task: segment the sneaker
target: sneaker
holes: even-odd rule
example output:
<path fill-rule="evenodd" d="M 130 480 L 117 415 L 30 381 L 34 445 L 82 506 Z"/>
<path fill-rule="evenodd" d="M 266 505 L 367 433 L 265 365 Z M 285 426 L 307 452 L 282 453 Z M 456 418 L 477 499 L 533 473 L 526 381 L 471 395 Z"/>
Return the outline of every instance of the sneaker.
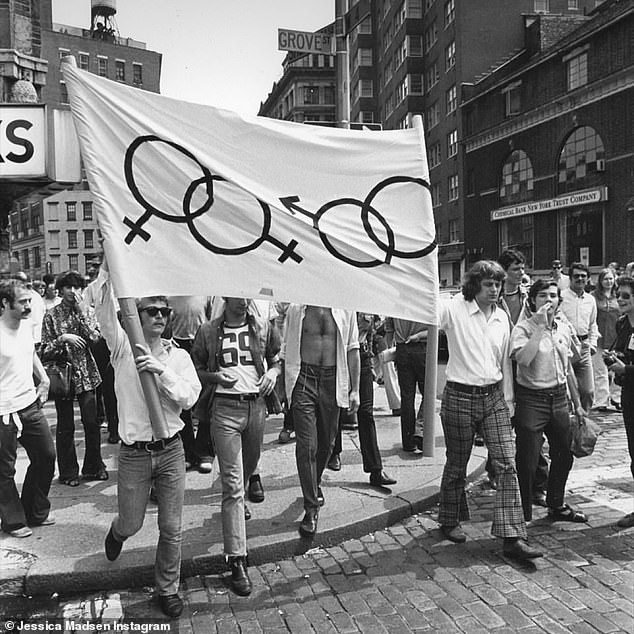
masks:
<path fill-rule="evenodd" d="M 32 530 L 26 526 L 22 527 L 8 531 L 10 536 L 18 538 L 26 538 L 32 535 Z"/>
<path fill-rule="evenodd" d="M 629 528 L 634 526 L 634 513 L 629 513 L 617 521 L 617 526 L 620 528 Z"/>
<path fill-rule="evenodd" d="M 198 465 L 198 471 L 201 473 L 211 473 L 213 467 L 212 460 L 209 458 L 203 458 L 199 464 Z"/>

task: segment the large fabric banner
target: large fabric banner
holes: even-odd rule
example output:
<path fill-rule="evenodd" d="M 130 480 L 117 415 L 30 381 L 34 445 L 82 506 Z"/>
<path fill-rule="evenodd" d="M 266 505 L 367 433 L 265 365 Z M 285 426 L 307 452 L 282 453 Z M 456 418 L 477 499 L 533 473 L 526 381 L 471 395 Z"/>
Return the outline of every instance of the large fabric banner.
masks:
<path fill-rule="evenodd" d="M 437 324 L 437 253 L 427 163 L 422 129 L 375 132 L 311 126 L 260 117 L 244 117 L 232 112 L 178 100 L 132 88 L 80 70 L 66 61 L 62 66 L 86 171 L 115 288 L 119 297 L 156 295 L 213 295 L 236 296 L 328 306 L 395 316 L 431 324 Z"/>

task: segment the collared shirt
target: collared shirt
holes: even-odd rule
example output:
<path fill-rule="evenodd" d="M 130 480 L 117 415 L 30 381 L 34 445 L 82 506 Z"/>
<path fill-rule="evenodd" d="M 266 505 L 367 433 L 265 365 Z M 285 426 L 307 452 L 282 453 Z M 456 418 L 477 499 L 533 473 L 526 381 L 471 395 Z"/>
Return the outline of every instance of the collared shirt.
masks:
<path fill-rule="evenodd" d="M 582 344 L 586 342 L 589 347 L 596 349 L 599 336 L 597 321 L 597 309 L 595 300 L 590 294 L 585 292 L 580 296 L 570 289 L 566 289 L 561 292 L 562 302 L 560 308 L 574 329 L 578 337 L 583 338 Z"/>
<path fill-rule="evenodd" d="M 210 315 L 212 298 L 208 296 L 167 296 L 168 304 L 172 310 L 170 323 L 172 330 L 172 336 L 177 339 L 193 341 L 199 327 L 207 320 Z"/>
<path fill-rule="evenodd" d="M 449 357 L 446 372 L 446 380 L 473 386 L 484 386 L 502 381 L 504 397 L 511 414 L 513 413 L 513 377 L 511 360 L 509 354 L 510 332 L 510 323 L 505 311 L 494 305 L 488 321 L 475 300 L 467 302 L 461 292 L 448 300 L 440 300 L 440 328 L 445 331 L 448 343 Z"/>
<path fill-rule="evenodd" d="M 568 361 L 572 356 L 571 344 L 573 333 L 572 328 L 566 319 L 556 314 L 551 328 L 545 328 L 542 333 L 536 354 L 528 364 L 521 363 L 517 358 L 517 354 L 529 341 L 538 328 L 534 317 L 521 319 L 513 329 L 511 336 L 511 355 L 517 362 L 517 382 L 524 387 L 535 390 L 552 388 L 566 383 Z"/>
<path fill-rule="evenodd" d="M 90 307 L 85 314 L 65 302 L 61 302 L 46 313 L 43 320 L 42 339 L 42 355 L 43 359 L 63 358 L 71 362 L 73 375 L 73 386 L 75 393 L 93 390 L 101 383 L 101 377 L 88 344 L 97 341 L 100 335 L 93 311 Z M 83 348 L 77 348 L 61 342 L 58 339 L 65 334 L 73 334 L 82 337 L 87 345 Z"/>
<path fill-rule="evenodd" d="M 35 344 L 39 344 L 41 342 L 42 332 L 42 324 L 44 315 L 46 312 L 45 304 L 43 299 L 37 291 L 31 289 L 31 311 L 30 320 L 33 325 L 33 335 Z"/>
<path fill-rule="evenodd" d="M 529 312 L 527 306 L 528 298 L 528 294 L 525 288 L 519 285 L 515 293 L 506 294 L 503 284 L 498 301 L 498 306 L 504 310 L 509 318 L 511 327 L 519 321 L 523 316 L 528 316 Z"/>
<path fill-rule="evenodd" d="M 349 378 L 347 356 L 348 351 L 359 349 L 358 328 L 355 313 L 351 311 L 333 308 L 331 312 L 337 328 L 336 363 L 336 397 L 338 407 L 348 408 Z M 290 402 L 293 390 L 300 372 L 301 362 L 301 346 L 302 326 L 306 309 L 306 305 L 290 304 L 286 314 L 284 349 L 283 357 L 285 361 L 285 382 L 287 396 Z"/>
<path fill-rule="evenodd" d="M 33 362 L 34 346 L 32 325 L 29 319 L 20 321 L 18 329 L 10 329 L 0 320 L 0 416 L 14 413 L 25 408 L 34 402 L 36 398 L 36 392 L 33 380 Z"/>
<path fill-rule="evenodd" d="M 411 336 L 427 330 L 428 326 L 419 322 L 396 318 L 387 317 L 385 321 L 385 329 L 386 333 L 394 332 L 394 344 L 404 343 Z"/>
<path fill-rule="evenodd" d="M 108 274 L 101 270 L 98 279 L 101 287 L 97 296 L 96 313 L 105 339 L 111 354 L 111 362 L 114 368 L 115 384 L 119 417 L 119 435 L 124 443 L 130 444 L 136 441 L 151 441 L 153 437 L 150 417 L 130 343 L 117 318 L 114 297 Z M 162 339 L 162 353 L 156 358 L 167 367 L 160 375 L 155 375 L 158 389 L 160 402 L 165 414 L 169 438 L 177 433 L 184 425 L 179 415 L 183 409 L 190 409 L 195 403 L 202 388 L 189 353 Z"/>

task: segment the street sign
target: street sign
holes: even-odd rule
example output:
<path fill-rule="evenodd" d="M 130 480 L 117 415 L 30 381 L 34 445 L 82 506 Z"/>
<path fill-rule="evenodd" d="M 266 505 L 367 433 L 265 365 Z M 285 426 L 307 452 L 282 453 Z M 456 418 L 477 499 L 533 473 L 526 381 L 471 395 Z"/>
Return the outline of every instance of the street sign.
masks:
<path fill-rule="evenodd" d="M 315 33 L 282 29 L 278 29 L 278 50 L 308 53 L 328 54 L 332 54 L 332 35 L 325 33 Z"/>
<path fill-rule="evenodd" d="M 0 178 L 31 178 L 42 177 L 46 175 L 46 128 L 45 105 L 25 105 L 1 104 L 0 109 Z"/>

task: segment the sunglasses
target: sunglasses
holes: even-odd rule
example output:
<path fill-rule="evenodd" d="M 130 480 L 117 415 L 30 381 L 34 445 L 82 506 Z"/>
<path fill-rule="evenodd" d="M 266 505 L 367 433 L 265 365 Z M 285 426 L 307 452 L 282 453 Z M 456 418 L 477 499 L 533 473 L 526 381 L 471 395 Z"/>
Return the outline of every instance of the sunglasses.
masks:
<path fill-rule="evenodd" d="M 143 308 L 138 312 L 145 312 L 151 317 L 156 317 L 160 313 L 161 317 L 167 318 L 171 313 L 171 308 L 167 307 L 148 306 L 148 307 Z"/>
<path fill-rule="evenodd" d="M 616 297 L 622 299 L 627 300 L 631 299 L 631 294 L 629 293 L 621 293 L 617 292 L 616 295 Z"/>
<path fill-rule="evenodd" d="M 554 266 L 551 268 L 556 269 L 562 269 L 562 266 Z"/>
<path fill-rule="evenodd" d="M 587 278 L 587 274 L 583 273 L 585 274 L 574 274 L 572 277 L 576 279 L 578 279 Z"/>

